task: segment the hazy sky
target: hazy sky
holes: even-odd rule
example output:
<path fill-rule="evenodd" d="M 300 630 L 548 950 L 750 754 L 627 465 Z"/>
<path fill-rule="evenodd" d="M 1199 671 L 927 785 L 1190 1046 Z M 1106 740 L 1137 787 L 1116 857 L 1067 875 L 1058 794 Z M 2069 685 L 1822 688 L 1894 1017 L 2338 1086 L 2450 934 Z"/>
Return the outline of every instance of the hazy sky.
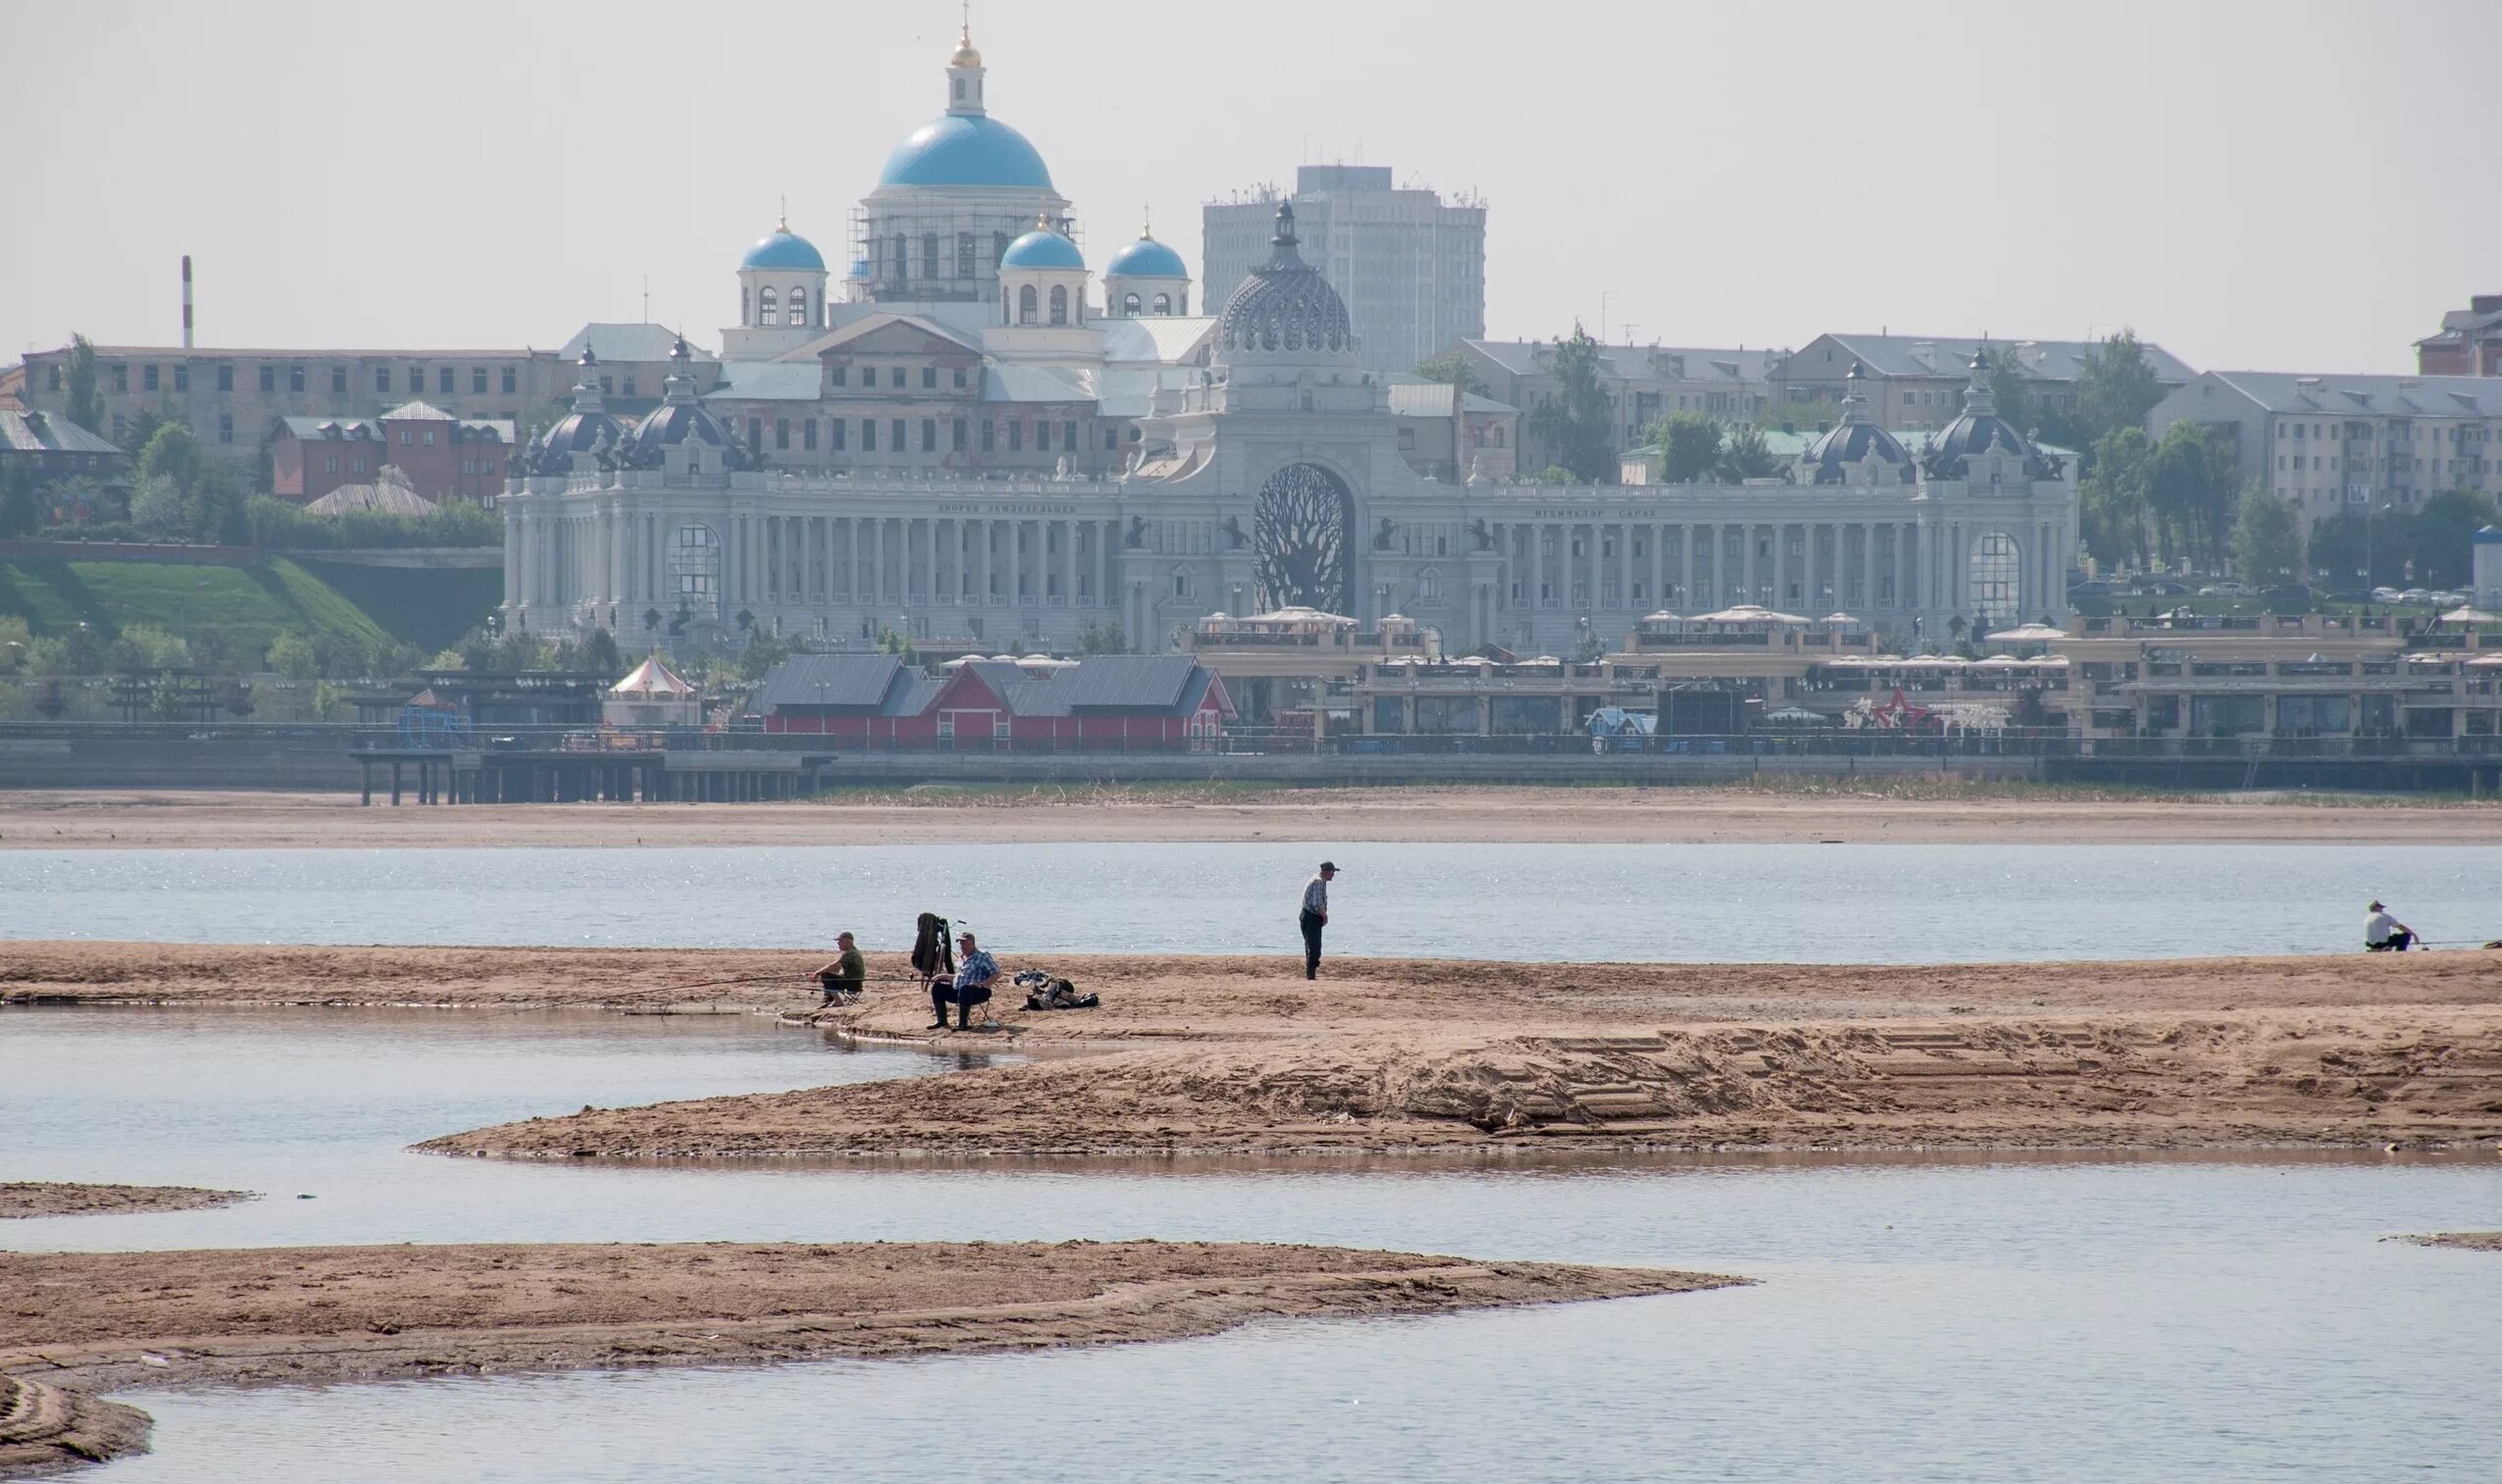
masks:
<path fill-rule="evenodd" d="M 1797 345 L 1827 330 L 2074 338 L 2129 325 L 2198 367 L 2402 372 L 2442 312 L 2502 283 L 2502 110 L 2480 71 L 2502 47 L 2497 0 L 2098 3 L 1670 3 L 1098 0 L 976 0 L 992 110 L 1037 143 L 1099 265 L 1152 207 L 1157 232 L 1199 267 L 1199 203 L 1324 160 L 1360 161 L 1489 202 L 1489 333 L 1548 336 L 1584 322 L 1688 346 Z M 714 5 L 646 1 L 423 5 L 0 0 L 13 142 L 0 213 L 0 357 L 67 341 L 179 343 L 179 255 L 196 257 L 203 344 L 313 347 L 557 346 L 587 320 L 638 320 L 647 275 L 652 316 L 711 344 L 736 314 L 735 263 L 789 194 L 791 222 L 841 267 L 849 213 L 898 137 L 942 110 L 953 0 Z"/>

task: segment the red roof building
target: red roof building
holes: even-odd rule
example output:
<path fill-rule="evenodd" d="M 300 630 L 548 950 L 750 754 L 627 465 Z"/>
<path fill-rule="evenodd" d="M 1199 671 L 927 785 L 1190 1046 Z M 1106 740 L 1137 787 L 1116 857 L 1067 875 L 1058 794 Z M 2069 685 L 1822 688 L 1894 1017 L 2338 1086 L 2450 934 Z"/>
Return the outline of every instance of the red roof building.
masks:
<path fill-rule="evenodd" d="M 1232 707 L 1219 677 L 1188 655 L 1095 656 L 1076 663 L 972 660 L 958 663 L 941 680 L 888 655 L 804 655 L 787 662 L 767 675 L 754 701 L 767 733 L 828 736 L 874 747 L 1033 751 L 1177 750 L 1215 746 Z"/>

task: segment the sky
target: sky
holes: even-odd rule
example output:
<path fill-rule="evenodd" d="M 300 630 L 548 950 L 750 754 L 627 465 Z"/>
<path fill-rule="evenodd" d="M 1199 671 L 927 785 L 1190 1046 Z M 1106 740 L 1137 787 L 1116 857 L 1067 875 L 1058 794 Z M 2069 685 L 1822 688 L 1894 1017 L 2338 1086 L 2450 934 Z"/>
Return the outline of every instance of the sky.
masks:
<path fill-rule="evenodd" d="M 2502 288 L 2502 114 L 2479 71 L 2502 47 L 2502 4 L 2481 0 L 1906 3 L 1287 0 L 1216 5 L 1175 0 L 974 0 L 991 108 L 1039 146 L 1098 266 L 1147 214 L 1197 272 L 1200 203 L 1291 177 L 1298 163 L 1361 162 L 1489 205 L 1487 328 L 1495 337 L 1555 336 L 1579 321 L 1615 342 L 1795 347 L 1825 332 L 2079 339 L 2129 327 L 2199 368 L 2404 373 L 2444 311 Z M 849 214 L 897 139 L 942 110 L 956 0 L 433 4 L 0 0 L 13 142 L 0 205 L 0 362 L 82 333 L 101 343 L 179 343 L 179 257 L 195 257 L 201 343 L 260 347 L 556 347 L 590 320 L 649 318 L 712 346 L 737 314 L 736 262 L 787 199 L 791 224 L 842 264 Z"/>

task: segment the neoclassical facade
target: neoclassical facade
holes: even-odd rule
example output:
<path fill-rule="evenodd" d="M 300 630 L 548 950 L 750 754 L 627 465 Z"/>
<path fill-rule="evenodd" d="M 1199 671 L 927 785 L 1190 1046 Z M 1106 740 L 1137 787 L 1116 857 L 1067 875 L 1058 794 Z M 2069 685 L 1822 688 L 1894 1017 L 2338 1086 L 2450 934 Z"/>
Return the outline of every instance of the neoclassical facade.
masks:
<path fill-rule="evenodd" d="M 1490 642 L 1533 654 L 1610 648 L 1646 615 L 1753 603 L 1814 617 L 1844 609 L 1881 630 L 1942 638 L 1951 621 L 2059 617 L 2077 540 L 2074 476 L 1996 418 L 1983 393 L 1915 453 L 1870 421 L 1855 381 L 1836 425 L 1778 479 L 1729 486 L 1564 487 L 1509 482 L 1517 414 L 1367 368 L 1341 294 L 1302 254 L 1291 201 L 1277 210 L 1268 258 L 1194 318 L 1187 266 L 1146 231 L 1107 260 L 1098 309 L 1065 200 L 1026 136 L 989 115 L 984 61 L 966 34 L 947 61 L 945 112 L 903 139 L 861 207 L 863 251 L 829 305 L 835 279 L 815 247 L 782 223 L 739 264 L 740 312 L 714 376 L 679 341 L 661 405 L 631 425 L 608 411 L 587 351 L 573 411 L 514 461 L 504 495 L 508 626 L 576 638 L 606 628 L 626 650 L 735 645 L 756 630 L 855 644 L 886 629 L 970 646 L 1066 648 L 1114 627 L 1132 648 L 1163 649 L 1198 619 L 1303 604 L 1373 625 L 1395 613 L 1435 628 L 1453 652 Z"/>

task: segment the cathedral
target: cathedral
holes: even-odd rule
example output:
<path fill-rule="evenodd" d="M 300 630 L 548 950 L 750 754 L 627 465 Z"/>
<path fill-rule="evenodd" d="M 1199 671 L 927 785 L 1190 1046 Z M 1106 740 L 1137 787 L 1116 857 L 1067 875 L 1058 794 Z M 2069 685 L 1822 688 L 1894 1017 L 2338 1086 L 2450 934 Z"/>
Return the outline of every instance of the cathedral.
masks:
<path fill-rule="evenodd" d="M 1222 304 L 1194 307 L 1187 264 L 1145 230 L 1103 262 L 1098 297 L 1072 213 L 1035 145 L 988 110 L 988 70 L 967 32 L 946 62 L 945 111 L 898 143 L 863 202 L 840 292 L 820 249 L 782 222 L 738 266 L 739 314 L 717 362 L 675 344 L 660 405 L 633 420 L 610 413 L 588 351 L 571 411 L 518 458 L 504 494 L 506 627 L 560 638 L 607 629 L 626 651 L 734 647 L 758 631 L 857 645 L 884 630 L 975 647 L 1075 648 L 1084 639 L 1160 650 L 1199 618 L 1306 605 L 1371 625 L 1396 613 L 1436 629 L 1452 653 L 1485 643 L 1555 654 L 1612 644 L 1644 615 L 1755 604 L 1815 617 L 1841 609 L 1883 631 L 2062 616 L 2066 570 L 2077 550 L 2075 478 L 2064 459 L 2033 448 L 1974 391 L 1958 420 L 1915 451 L 1867 420 L 1858 395 L 1781 478 L 1733 486 L 1569 486 L 1514 479 L 1519 412 L 1437 384 L 1366 370 L 1343 298 L 1303 257 L 1291 204 L 1278 207 L 1270 254 Z"/>

